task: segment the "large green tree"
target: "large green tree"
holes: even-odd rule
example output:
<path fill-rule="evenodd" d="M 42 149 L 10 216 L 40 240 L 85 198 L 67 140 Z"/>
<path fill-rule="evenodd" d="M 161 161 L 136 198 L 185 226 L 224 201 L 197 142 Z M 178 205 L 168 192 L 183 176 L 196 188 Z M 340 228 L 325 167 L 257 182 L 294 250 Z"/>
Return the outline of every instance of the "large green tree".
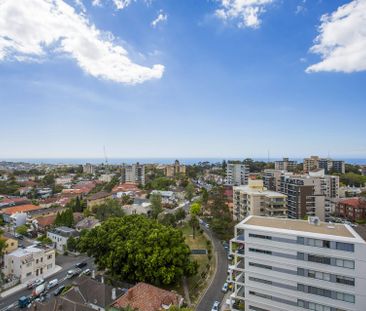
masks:
<path fill-rule="evenodd" d="M 124 216 L 124 212 L 120 204 L 117 200 L 113 199 L 107 199 L 106 201 L 93 207 L 92 210 L 95 214 L 96 218 L 100 220 L 101 221 L 103 221 L 111 217 L 120 217 Z"/>
<path fill-rule="evenodd" d="M 67 208 L 65 211 L 59 212 L 57 213 L 56 218 L 54 222 L 54 225 L 58 227 L 58 226 L 62 226 L 71 227 L 74 225 L 73 212 L 71 208 Z"/>
<path fill-rule="evenodd" d="M 193 184 L 191 183 L 190 183 L 186 186 L 185 191 L 185 196 L 187 200 L 191 201 L 194 195 L 195 188 Z"/>
<path fill-rule="evenodd" d="M 150 200 L 152 212 L 151 215 L 153 219 L 157 219 L 159 215 L 163 210 L 162 205 L 162 199 L 160 194 L 153 194 L 150 196 Z"/>
<path fill-rule="evenodd" d="M 94 257 L 99 268 L 106 269 L 108 274 L 115 278 L 130 282 L 136 282 L 141 281 L 159 285 L 163 284 L 166 285 L 174 283 L 180 280 L 184 276 L 194 275 L 197 271 L 197 263 L 190 260 L 190 249 L 184 242 L 184 238 L 182 232 L 169 226 L 165 226 L 151 219 L 141 215 L 130 215 L 120 218 L 112 218 L 105 221 L 102 225 L 91 230 L 81 237 L 78 244 L 80 250 Z"/>

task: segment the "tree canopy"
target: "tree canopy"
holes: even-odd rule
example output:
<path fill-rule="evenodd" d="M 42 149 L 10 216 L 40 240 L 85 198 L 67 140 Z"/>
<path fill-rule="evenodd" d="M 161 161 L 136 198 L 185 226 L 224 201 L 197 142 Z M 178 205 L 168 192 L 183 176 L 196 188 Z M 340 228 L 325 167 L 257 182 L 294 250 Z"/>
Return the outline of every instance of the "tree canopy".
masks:
<path fill-rule="evenodd" d="M 74 224 L 73 213 L 72 209 L 68 208 L 64 211 L 60 212 L 57 213 L 54 223 L 55 226 L 61 226 L 72 227 Z"/>
<path fill-rule="evenodd" d="M 78 245 L 80 250 L 94 257 L 99 268 L 106 269 L 108 274 L 115 278 L 129 282 L 136 282 L 141 281 L 159 285 L 163 284 L 166 285 L 174 283 L 178 281 L 185 275 L 194 275 L 197 271 L 197 263 L 190 260 L 190 249 L 184 242 L 184 238 L 182 232 L 169 226 L 165 226 L 153 220 L 141 215 L 130 215 L 120 218 L 110 218 L 99 226 L 85 233 L 80 239 Z"/>
<path fill-rule="evenodd" d="M 124 212 L 120 204 L 117 200 L 113 199 L 107 199 L 106 201 L 100 204 L 93 206 L 92 210 L 95 215 L 95 217 L 101 221 L 103 221 L 111 217 L 120 217 L 124 216 Z"/>
<path fill-rule="evenodd" d="M 162 205 L 162 199 L 160 194 L 152 194 L 150 197 L 150 201 L 151 205 L 152 213 L 151 212 L 152 218 L 157 219 L 159 215 L 163 210 Z"/>

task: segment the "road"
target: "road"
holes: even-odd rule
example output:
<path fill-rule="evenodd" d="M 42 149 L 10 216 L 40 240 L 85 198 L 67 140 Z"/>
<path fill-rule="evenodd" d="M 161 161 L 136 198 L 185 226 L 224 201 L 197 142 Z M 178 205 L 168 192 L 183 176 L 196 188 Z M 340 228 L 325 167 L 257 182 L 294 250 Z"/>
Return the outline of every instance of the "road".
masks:
<path fill-rule="evenodd" d="M 75 257 L 58 255 L 56 258 L 56 265 L 62 266 L 62 270 L 44 279 L 47 282 L 53 279 L 59 279 L 59 285 L 50 290 L 49 299 L 53 299 L 53 292 L 56 288 L 62 284 L 65 285 L 72 284 L 73 278 L 69 279 L 65 279 L 67 271 L 74 267 L 77 262 L 86 261 L 88 264 L 88 266 L 82 269 L 84 270 L 87 268 L 92 269 L 94 268 L 93 259 L 88 257 L 82 256 Z M 32 291 L 25 288 L 20 290 L 17 292 L 6 297 L 1 299 L 0 306 L 0 311 L 11 310 L 18 310 L 17 305 L 19 298 L 23 296 L 29 296 Z"/>
<path fill-rule="evenodd" d="M 208 229 L 203 227 L 206 233 L 210 235 L 214 244 L 215 250 L 217 253 L 217 269 L 213 280 L 203 297 L 196 308 L 196 311 L 210 311 L 215 300 L 221 302 L 224 296 L 224 294 L 221 290 L 224 283 L 226 282 L 227 276 L 228 263 L 227 258 L 227 253 L 222 244 L 221 241 L 214 236 L 212 234 Z"/>

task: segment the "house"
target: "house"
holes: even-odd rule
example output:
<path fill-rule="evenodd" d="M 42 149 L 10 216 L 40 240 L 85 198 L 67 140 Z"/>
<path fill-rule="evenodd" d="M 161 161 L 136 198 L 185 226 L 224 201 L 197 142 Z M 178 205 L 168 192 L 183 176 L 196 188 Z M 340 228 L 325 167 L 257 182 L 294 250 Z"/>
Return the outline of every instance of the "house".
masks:
<path fill-rule="evenodd" d="M 55 268 L 55 251 L 52 249 L 44 247 L 40 247 L 32 245 L 24 249 L 20 248 L 8 254 L 4 254 L 4 265 L 3 272 L 6 277 L 12 276 L 20 279 L 20 283 L 24 283 L 36 277 L 41 277 L 45 274 L 51 273 Z"/>
<path fill-rule="evenodd" d="M 94 311 L 96 310 L 103 311 L 113 304 L 116 299 L 124 293 L 121 289 L 113 287 L 109 285 L 86 276 L 80 276 L 75 282 L 73 287 L 63 295 L 46 303 L 36 303 L 36 310 L 39 311 L 61 310 L 66 311 Z"/>
<path fill-rule="evenodd" d="M 87 199 L 87 205 L 88 207 L 92 207 L 96 205 L 98 205 L 105 202 L 107 199 L 112 198 L 112 194 L 108 192 L 104 191 L 103 191 L 90 195 Z"/>
<path fill-rule="evenodd" d="M 47 232 L 47 237 L 51 239 L 54 244 L 54 248 L 61 253 L 63 253 L 67 246 L 67 242 L 70 237 L 78 237 L 79 233 L 74 229 L 68 227 L 62 226 Z"/>
<path fill-rule="evenodd" d="M 12 207 L 13 206 L 29 204 L 30 202 L 27 198 L 19 197 L 15 197 L 3 195 L 0 195 L 0 208 Z"/>
<path fill-rule="evenodd" d="M 26 205 L 22 205 L 4 208 L 0 210 L 0 214 L 2 214 L 5 222 L 10 223 L 11 221 L 11 217 L 13 214 L 20 213 L 26 213 L 34 211 L 37 211 L 42 209 L 42 207 L 31 204 L 24 204 Z"/>
<path fill-rule="evenodd" d="M 116 186 L 112 189 L 112 193 L 116 196 L 114 197 L 120 198 L 124 195 L 137 196 L 141 194 L 142 193 L 141 189 L 139 189 L 136 183 L 128 182 L 124 183 L 123 183 Z"/>
<path fill-rule="evenodd" d="M 75 227 L 78 232 L 79 230 L 79 232 L 85 229 L 91 229 L 95 228 L 95 227 L 100 225 L 100 221 L 97 219 L 93 217 L 86 217 L 77 223 Z"/>
<path fill-rule="evenodd" d="M 151 311 L 168 310 L 172 306 L 181 306 L 183 302 L 183 298 L 179 295 L 173 292 L 159 288 L 149 284 L 141 282 L 131 288 L 113 304 L 114 307 L 119 308 L 130 306 L 133 308 L 137 308 L 140 311 Z"/>
<path fill-rule="evenodd" d="M 5 233 L 0 237 L 0 241 L 1 240 L 5 241 L 5 248 L 3 251 L 4 254 L 8 254 L 14 251 L 18 248 L 18 240 L 16 239 L 11 235 L 7 233 Z"/>
<path fill-rule="evenodd" d="M 54 223 L 57 215 L 56 213 L 55 213 L 47 215 L 39 216 L 29 220 L 34 227 L 39 231 L 44 232 L 48 230 Z"/>
<path fill-rule="evenodd" d="M 162 200 L 162 203 L 165 204 L 175 203 L 177 200 L 173 191 L 169 191 L 153 190 L 151 193 L 151 195 L 160 195 Z"/>
<path fill-rule="evenodd" d="M 151 207 L 151 203 L 149 202 L 145 202 L 140 204 L 124 205 L 122 208 L 126 215 L 139 214 L 150 215 L 152 210 Z"/>

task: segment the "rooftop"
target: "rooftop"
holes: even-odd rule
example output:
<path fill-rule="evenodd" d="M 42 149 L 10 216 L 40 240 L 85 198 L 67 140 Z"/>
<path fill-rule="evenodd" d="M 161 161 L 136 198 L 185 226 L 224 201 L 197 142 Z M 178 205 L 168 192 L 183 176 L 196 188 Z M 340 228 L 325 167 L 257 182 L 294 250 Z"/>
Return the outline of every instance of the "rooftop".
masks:
<path fill-rule="evenodd" d="M 0 209 L 0 213 L 10 215 L 14 214 L 18 212 L 26 212 L 38 210 L 42 209 L 42 207 L 31 204 L 25 204 L 27 205 L 22 205 L 5 208 L 1 210 Z"/>
<path fill-rule="evenodd" d="M 358 235 L 350 226 L 342 224 L 333 224 L 321 222 L 317 225 L 311 224 L 305 220 L 290 219 L 276 218 L 256 216 L 249 216 L 239 224 L 245 225 L 249 225 L 254 226 L 281 229 L 300 232 L 306 232 L 311 233 L 328 235 L 346 238 L 351 238 L 357 239 L 361 238 Z"/>

